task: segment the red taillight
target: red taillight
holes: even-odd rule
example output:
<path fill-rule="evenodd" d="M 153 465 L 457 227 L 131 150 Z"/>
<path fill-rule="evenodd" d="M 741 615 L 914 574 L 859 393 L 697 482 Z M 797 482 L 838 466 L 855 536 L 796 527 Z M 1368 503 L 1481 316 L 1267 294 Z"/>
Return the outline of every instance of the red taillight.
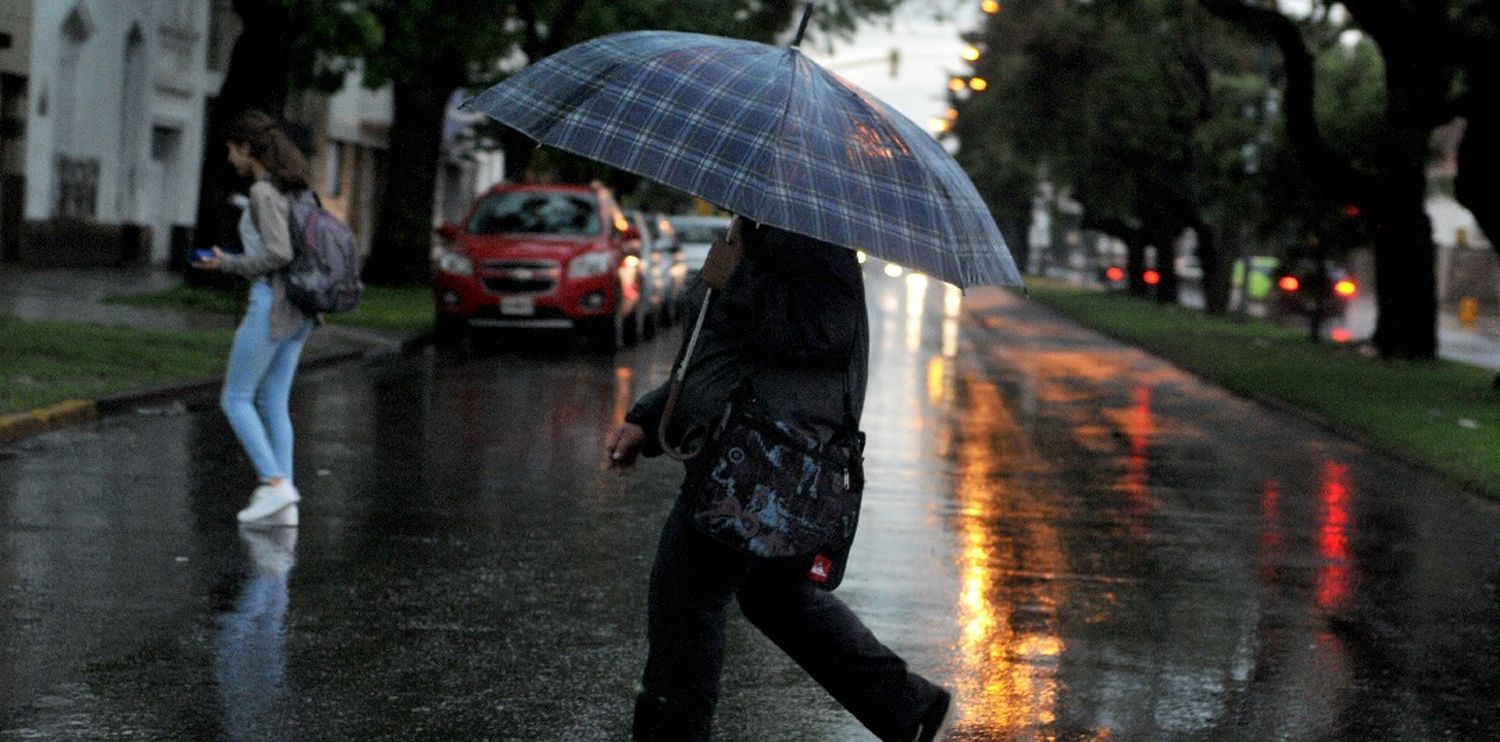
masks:
<path fill-rule="evenodd" d="M 1344 279 L 1335 283 L 1334 288 L 1335 293 L 1342 297 L 1352 297 L 1356 294 L 1357 290 L 1356 284 L 1350 280 Z"/>
<path fill-rule="evenodd" d="M 1144 282 L 1148 285 L 1154 286 L 1159 284 L 1162 278 L 1157 270 L 1146 270 L 1143 275 Z"/>
<path fill-rule="evenodd" d="M 1124 270 L 1118 267 L 1109 267 L 1106 271 L 1106 276 L 1109 281 L 1114 282 L 1118 282 L 1123 280 L 1125 276 Z"/>
<path fill-rule="evenodd" d="M 1288 293 L 1294 293 L 1300 289 L 1300 281 L 1294 276 L 1287 275 L 1281 278 L 1278 283 L 1280 289 Z"/>

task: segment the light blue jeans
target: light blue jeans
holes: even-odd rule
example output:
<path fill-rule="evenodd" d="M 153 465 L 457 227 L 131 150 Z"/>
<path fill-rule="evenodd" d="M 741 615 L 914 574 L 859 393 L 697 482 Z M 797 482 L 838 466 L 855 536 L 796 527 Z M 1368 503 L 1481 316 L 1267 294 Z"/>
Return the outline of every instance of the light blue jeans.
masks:
<path fill-rule="evenodd" d="M 312 320 L 307 320 L 292 334 L 278 341 L 272 341 L 270 322 L 273 293 L 268 281 L 256 280 L 251 285 L 249 307 L 236 332 L 229 358 L 220 404 L 232 428 L 261 479 L 285 478 L 291 482 L 293 471 L 293 431 L 289 411 L 290 390 L 303 347 L 313 325 Z"/>

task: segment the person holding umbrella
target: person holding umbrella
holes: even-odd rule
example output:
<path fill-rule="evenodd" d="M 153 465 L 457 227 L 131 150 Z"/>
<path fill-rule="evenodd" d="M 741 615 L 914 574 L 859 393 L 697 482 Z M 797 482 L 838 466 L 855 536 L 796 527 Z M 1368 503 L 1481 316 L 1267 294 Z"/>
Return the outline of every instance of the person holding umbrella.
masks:
<path fill-rule="evenodd" d="M 950 694 L 907 668 L 906 663 L 878 640 L 843 602 L 779 560 L 755 558 L 711 539 L 690 523 L 692 487 L 702 480 L 705 457 L 688 460 L 684 488 L 662 532 L 650 580 L 648 603 L 648 657 L 635 709 L 633 733 L 636 740 L 707 740 L 723 663 L 725 609 L 736 597 L 745 616 L 810 674 L 871 731 L 884 740 L 933 740 L 950 710 Z M 686 375 L 668 435 L 679 440 L 705 428 L 725 407 L 734 389 L 748 388 L 781 418 L 831 437 L 846 418 L 845 399 L 852 401 L 855 422 L 864 397 L 868 360 L 868 324 L 861 271 L 853 251 L 767 225 L 747 226 L 737 218 L 727 239 L 715 243 L 700 276 L 703 284 L 719 293 L 701 325 L 692 373 Z M 611 467 L 629 468 L 640 454 L 660 455 L 660 432 L 669 384 L 645 394 L 605 442 Z"/>
<path fill-rule="evenodd" d="M 832 523 L 844 555 L 857 518 L 862 438 L 856 430 L 867 375 L 868 323 L 855 248 L 958 285 L 1020 285 L 1020 275 L 991 214 L 966 173 L 925 130 L 871 95 L 811 61 L 797 49 L 814 5 L 808 3 L 791 48 L 704 35 L 661 31 L 617 33 L 572 46 L 523 70 L 464 104 L 544 144 L 582 155 L 702 198 L 741 216 L 728 238 L 714 244 L 697 290 L 698 320 L 668 385 L 645 395 L 606 440 L 608 462 L 621 469 L 659 450 L 687 460 L 685 485 L 661 535 L 648 598 L 649 652 L 632 728 L 637 740 L 699 740 L 708 738 L 722 664 L 724 611 L 736 595 L 747 616 L 882 740 L 936 740 L 953 701 L 947 692 L 914 673 L 829 592 L 841 575 L 842 557 L 818 554 L 792 572 L 765 555 L 793 541 L 768 517 L 758 535 L 735 549 L 706 536 L 705 512 L 686 496 L 726 487 L 752 496 L 758 516 L 783 514 L 802 484 L 765 486 L 753 476 L 724 478 L 719 468 L 739 450 L 721 444 L 737 414 L 725 401 L 751 396 L 809 450 L 842 452 L 831 466 L 846 476 L 803 502 L 854 503 Z M 747 500 L 731 498 L 709 516 L 744 525 Z M 799 460 L 822 487 L 818 453 Z M 670 440 L 714 454 L 692 458 L 674 450 Z M 765 442 L 778 434 L 766 433 L 759 444 L 798 456 L 795 446 Z M 762 467 L 757 473 L 779 478 L 777 467 Z M 742 459 L 776 462 L 779 456 L 749 456 Z M 816 518 L 778 521 L 798 527 Z"/>

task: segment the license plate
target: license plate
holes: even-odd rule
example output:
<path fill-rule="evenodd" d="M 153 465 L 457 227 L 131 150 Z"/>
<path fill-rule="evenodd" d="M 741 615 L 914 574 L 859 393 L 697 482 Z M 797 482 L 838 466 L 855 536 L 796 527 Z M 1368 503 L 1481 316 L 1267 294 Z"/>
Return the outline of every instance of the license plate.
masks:
<path fill-rule="evenodd" d="M 534 301 L 528 297 L 502 297 L 500 304 L 500 308 L 501 314 L 509 316 L 530 316 L 535 314 L 535 308 Z"/>

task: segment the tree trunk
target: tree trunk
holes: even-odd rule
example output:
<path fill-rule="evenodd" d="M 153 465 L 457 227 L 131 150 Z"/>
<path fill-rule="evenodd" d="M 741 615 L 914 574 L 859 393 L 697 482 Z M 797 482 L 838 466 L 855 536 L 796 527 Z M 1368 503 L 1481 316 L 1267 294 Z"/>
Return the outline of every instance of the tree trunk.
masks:
<path fill-rule="evenodd" d="M 1178 304 L 1180 299 L 1180 282 L 1175 265 L 1177 233 L 1169 229 L 1163 229 L 1156 232 L 1151 241 L 1156 249 L 1156 269 L 1159 279 L 1155 293 L 1155 300 L 1162 304 Z"/>
<path fill-rule="evenodd" d="M 1419 161 L 1403 172 L 1387 178 L 1371 206 L 1376 260 L 1376 290 L 1379 312 L 1373 341 L 1383 358 L 1433 359 L 1437 352 L 1437 309 L 1435 267 L 1435 248 L 1431 232 L 1431 222 L 1424 209 L 1426 179 Z"/>
<path fill-rule="evenodd" d="M 1147 240 L 1137 232 L 1120 236 L 1126 245 L 1127 251 L 1126 255 L 1127 289 L 1131 295 L 1144 298 L 1148 295 L 1149 288 L 1144 279 L 1144 275 L 1146 268 L 1145 254 L 1147 246 Z"/>
<path fill-rule="evenodd" d="M 1007 245 L 1019 271 L 1024 272 L 1028 266 L 1029 256 L 1029 244 L 1027 238 L 1030 228 L 1030 219 L 1029 215 L 1023 218 L 997 219 L 1002 234 L 1007 240 Z"/>
<path fill-rule="evenodd" d="M 443 129 L 449 99 L 456 86 L 452 76 L 415 74 L 407 81 L 396 81 L 393 86 L 393 119 L 390 135 L 387 171 L 389 175 L 379 206 L 377 225 L 365 271 L 366 280 L 379 285 L 407 285 L 424 284 L 429 280 L 435 197 Z"/>
<path fill-rule="evenodd" d="M 248 109 L 256 109 L 280 119 L 289 96 L 292 46 L 297 34 L 293 26 L 290 13 L 283 4 L 243 0 L 235 0 L 234 8 L 244 28 L 236 41 L 221 89 L 213 100 L 205 126 L 205 149 L 199 175 L 199 191 L 193 243 L 203 247 L 219 245 L 232 252 L 240 249 L 236 225 L 239 211 L 227 201 L 230 194 L 249 185 L 228 164 L 224 144 L 228 121 L 233 115 Z M 197 285 L 216 283 L 221 274 L 187 269 L 188 282 Z"/>
<path fill-rule="evenodd" d="M 1200 221 L 1192 225 L 1197 241 L 1197 251 L 1202 272 L 1201 284 L 1205 310 L 1210 315 L 1224 315 L 1228 313 L 1231 288 L 1231 276 L 1230 263 L 1221 252 L 1221 247 L 1214 229 L 1205 222 Z"/>

